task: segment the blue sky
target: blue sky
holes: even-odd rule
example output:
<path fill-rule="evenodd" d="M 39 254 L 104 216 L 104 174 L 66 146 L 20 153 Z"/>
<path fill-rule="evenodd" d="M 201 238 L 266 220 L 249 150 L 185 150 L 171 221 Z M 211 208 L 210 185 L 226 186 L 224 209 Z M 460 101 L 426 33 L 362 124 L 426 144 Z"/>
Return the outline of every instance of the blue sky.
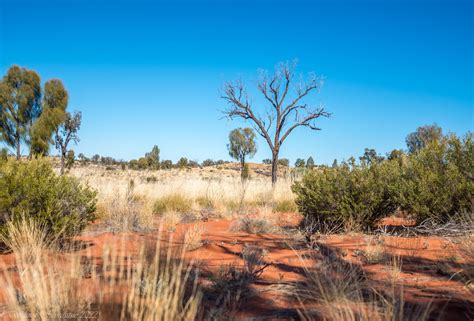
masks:
<path fill-rule="evenodd" d="M 176 160 L 182 156 L 201 161 L 207 158 L 229 159 L 226 147 L 228 131 L 245 123 L 221 119 L 224 105 L 219 92 L 225 81 L 241 78 L 254 88 L 258 69 L 272 69 L 277 62 L 298 59 L 300 72 L 313 71 L 325 77 L 324 87 L 309 102 L 323 103 L 333 116 L 318 122 L 323 131 L 296 130 L 283 145 L 280 156 L 292 160 L 313 156 L 318 164 L 361 154 L 366 146 L 383 153 L 405 146 L 404 137 L 418 126 L 436 122 L 446 131 L 462 134 L 474 128 L 474 1 L 464 1 L 289 1 L 95 1 L 64 0 L 48 1 L 0 0 L 0 75 L 14 63 L 38 71 L 43 81 L 53 78 L 62 78 L 70 94 L 69 109 L 83 111 L 83 125 L 80 132 L 81 142 L 74 149 L 87 155 L 98 154 L 124 159 L 139 158 L 155 144 L 161 148 L 161 158 Z M 264 140 L 259 138 L 256 162 L 271 155 Z M 249 90 L 256 103 L 260 103 L 257 92 Z"/>

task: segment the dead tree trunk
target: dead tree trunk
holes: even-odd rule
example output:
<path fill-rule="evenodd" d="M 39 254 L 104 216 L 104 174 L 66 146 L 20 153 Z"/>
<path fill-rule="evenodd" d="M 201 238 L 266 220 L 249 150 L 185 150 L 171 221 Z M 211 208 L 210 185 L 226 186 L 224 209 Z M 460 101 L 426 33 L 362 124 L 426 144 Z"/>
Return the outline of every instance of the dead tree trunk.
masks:
<path fill-rule="evenodd" d="M 276 153 L 272 153 L 272 174 L 271 172 L 272 178 L 272 184 L 274 188 L 278 178 L 278 152 Z"/>
<path fill-rule="evenodd" d="M 21 156 L 21 150 L 20 141 L 20 137 L 19 133 L 17 133 L 15 138 L 16 148 L 16 159 L 19 160 L 20 160 Z"/>

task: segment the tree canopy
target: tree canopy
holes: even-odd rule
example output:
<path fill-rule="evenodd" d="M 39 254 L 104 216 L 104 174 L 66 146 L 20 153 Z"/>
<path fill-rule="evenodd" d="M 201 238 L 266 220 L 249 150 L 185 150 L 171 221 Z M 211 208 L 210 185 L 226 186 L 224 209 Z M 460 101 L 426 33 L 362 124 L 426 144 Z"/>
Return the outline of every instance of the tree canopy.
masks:
<path fill-rule="evenodd" d="M 21 141 L 28 142 L 28 133 L 33 121 L 41 114 L 41 106 L 40 102 L 41 96 L 40 76 L 34 71 L 14 65 L 9 69 L 7 73 L 0 82 L 0 129 L 1 139 L 6 145 L 11 147 L 16 150 L 16 156 L 18 160 L 21 156 Z"/>
<path fill-rule="evenodd" d="M 246 158 L 254 156 L 257 150 L 256 139 L 254 131 L 250 128 L 238 128 L 231 131 L 229 135 L 229 144 L 227 145 L 229 153 L 231 157 L 237 160 L 241 163 L 242 168 L 244 167 Z"/>

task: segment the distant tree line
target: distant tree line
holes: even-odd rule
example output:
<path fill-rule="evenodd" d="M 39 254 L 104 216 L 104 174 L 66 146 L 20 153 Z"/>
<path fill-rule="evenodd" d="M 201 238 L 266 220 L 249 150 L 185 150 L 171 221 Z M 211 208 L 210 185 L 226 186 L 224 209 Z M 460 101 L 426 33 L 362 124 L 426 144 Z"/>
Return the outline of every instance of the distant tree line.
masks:
<path fill-rule="evenodd" d="M 106 156 L 100 156 L 98 153 L 89 158 L 82 153 L 77 156 L 79 162 L 109 166 L 119 166 L 123 169 L 144 170 L 146 169 L 151 170 L 164 170 L 176 168 L 193 168 L 213 166 L 224 165 L 230 161 L 206 159 L 201 164 L 193 160 L 189 160 L 185 157 L 181 157 L 178 161 L 174 163 L 170 160 L 160 160 L 160 149 L 155 145 L 150 152 L 147 153 L 142 157 L 128 161 L 122 160 L 118 160 L 112 157 Z"/>

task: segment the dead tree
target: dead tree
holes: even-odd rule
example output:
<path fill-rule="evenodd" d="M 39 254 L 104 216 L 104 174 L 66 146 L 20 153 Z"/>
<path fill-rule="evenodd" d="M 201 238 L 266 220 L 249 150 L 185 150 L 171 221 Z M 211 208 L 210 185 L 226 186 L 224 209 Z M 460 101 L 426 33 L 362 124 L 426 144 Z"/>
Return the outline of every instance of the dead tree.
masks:
<path fill-rule="evenodd" d="M 303 102 L 311 93 L 318 92 L 322 84 L 321 78 L 313 74 L 308 75 L 306 80 L 295 83 L 295 72 L 296 63 L 281 63 L 276 66 L 273 76 L 263 71 L 257 87 L 269 104 L 267 107 L 258 108 L 252 104 L 242 80 L 225 84 L 222 98 L 227 101 L 229 107 L 222 112 L 230 119 L 239 118 L 251 121 L 257 133 L 265 139 L 272 151 L 272 184 L 274 185 L 277 181 L 278 159 L 281 146 L 288 136 L 298 127 L 306 127 L 312 130 L 321 130 L 314 123 L 319 117 L 329 117 L 330 113 L 326 111 L 322 105 L 314 106 L 312 104 Z M 263 112 L 263 115 L 258 112 Z"/>

